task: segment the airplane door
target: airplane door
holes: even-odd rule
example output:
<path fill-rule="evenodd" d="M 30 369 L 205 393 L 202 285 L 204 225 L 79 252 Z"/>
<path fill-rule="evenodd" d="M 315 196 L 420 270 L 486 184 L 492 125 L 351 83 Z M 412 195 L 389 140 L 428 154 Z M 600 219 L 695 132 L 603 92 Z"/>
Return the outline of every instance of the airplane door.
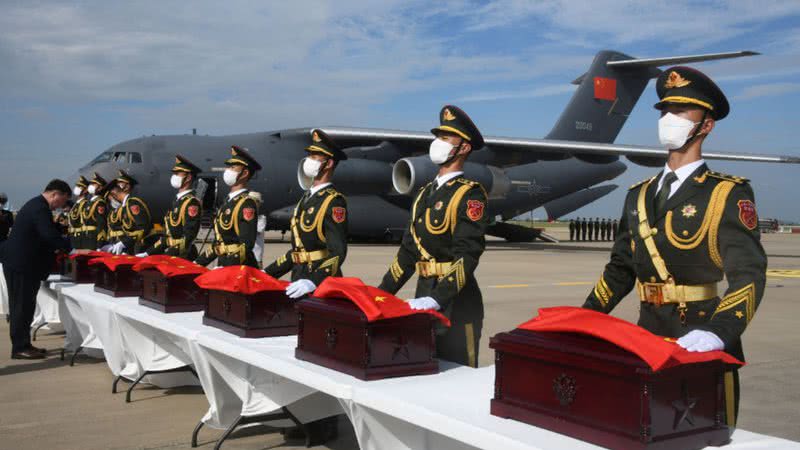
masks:
<path fill-rule="evenodd" d="M 218 195 L 217 182 L 217 178 L 212 176 L 201 176 L 198 178 L 197 189 L 197 196 L 201 199 L 203 214 L 203 224 L 205 225 L 210 224 L 214 213 L 218 204 L 217 199 Z"/>

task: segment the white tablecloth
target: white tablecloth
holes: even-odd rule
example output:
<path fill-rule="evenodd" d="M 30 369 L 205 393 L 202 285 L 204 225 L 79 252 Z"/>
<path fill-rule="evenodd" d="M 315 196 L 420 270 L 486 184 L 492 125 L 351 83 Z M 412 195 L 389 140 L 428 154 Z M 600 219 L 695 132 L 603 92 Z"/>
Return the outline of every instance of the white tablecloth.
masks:
<path fill-rule="evenodd" d="M 42 326 L 41 330 L 47 330 L 55 332 L 64 331 L 60 316 L 60 303 L 59 292 L 61 288 L 76 285 L 70 281 L 64 281 L 62 275 L 50 275 L 47 281 L 43 282 L 37 295 L 37 303 L 33 321 L 31 327 L 34 329 Z"/>
<path fill-rule="evenodd" d="M 551 448 L 588 449 L 597 447 L 575 439 L 516 421 L 499 418 L 489 414 L 489 402 L 493 394 L 494 366 L 475 369 L 442 363 L 440 373 L 435 375 L 397 378 L 368 382 L 294 358 L 296 336 L 255 339 L 244 339 L 201 324 L 202 313 L 163 314 L 140 305 L 133 299 L 116 299 L 94 292 L 89 284 L 62 289 L 71 311 L 79 307 L 94 331 L 95 340 L 102 342 L 112 372 L 138 371 L 148 367 L 170 368 L 178 364 L 193 363 L 211 407 L 203 419 L 208 426 L 225 429 L 240 415 L 247 416 L 266 413 L 286 406 L 304 422 L 344 411 L 352 421 L 361 449 L 431 449 L 444 450 L 469 448 L 530 450 Z M 727 449 L 800 449 L 800 443 L 738 430 Z"/>

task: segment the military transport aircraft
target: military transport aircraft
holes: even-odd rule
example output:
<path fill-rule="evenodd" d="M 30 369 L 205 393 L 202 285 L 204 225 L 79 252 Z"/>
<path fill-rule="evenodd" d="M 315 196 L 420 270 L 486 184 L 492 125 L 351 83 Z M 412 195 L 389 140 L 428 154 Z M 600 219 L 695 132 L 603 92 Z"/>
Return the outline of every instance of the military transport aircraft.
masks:
<path fill-rule="evenodd" d="M 264 168 L 250 184 L 251 189 L 263 193 L 262 212 L 268 216 L 268 229 L 286 231 L 293 207 L 310 181 L 303 178 L 298 164 L 315 128 L 322 129 L 344 147 L 349 159 L 341 163 L 335 172 L 334 183 L 348 198 L 350 232 L 352 236 L 374 238 L 398 238 L 407 222 L 411 196 L 418 188 L 434 178 L 437 169 L 427 156 L 431 133 L 377 129 L 322 126 L 224 136 L 179 135 L 142 137 L 114 145 L 78 171 L 89 178 L 94 170 L 111 179 L 119 168 L 126 170 L 139 180 L 138 194 L 149 203 L 154 220 L 159 220 L 175 195 L 168 185 L 175 153 L 183 154 L 205 171 L 200 175 L 204 207 L 208 214 L 224 199 L 227 190 L 220 188 L 225 150 L 232 145 L 245 146 Z M 616 51 L 601 51 L 595 57 L 588 71 L 573 82 L 578 88 L 550 133 L 543 139 L 511 138 L 485 136 L 485 148 L 474 150 L 465 168 L 466 176 L 481 182 L 489 194 L 489 215 L 499 219 L 489 228 L 489 234 L 512 240 L 528 240 L 534 237 L 529 230 L 502 222 L 543 205 L 550 218 L 558 218 L 606 195 L 618 187 L 612 184 L 601 184 L 622 174 L 626 169 L 620 155 L 637 164 L 656 167 L 664 164 L 667 151 L 663 148 L 612 144 L 650 79 L 660 75 L 662 66 L 756 55 L 748 51 L 664 58 L 637 59 Z M 709 159 L 783 163 L 800 163 L 797 157 L 740 154 L 704 151 L 704 158 Z"/>

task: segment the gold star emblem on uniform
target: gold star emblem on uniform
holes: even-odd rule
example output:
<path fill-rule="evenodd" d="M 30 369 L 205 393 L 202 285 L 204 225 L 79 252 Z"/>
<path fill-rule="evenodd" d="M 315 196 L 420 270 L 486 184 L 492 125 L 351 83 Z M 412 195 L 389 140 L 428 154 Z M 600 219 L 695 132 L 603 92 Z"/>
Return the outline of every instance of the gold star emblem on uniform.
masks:
<path fill-rule="evenodd" d="M 668 89 L 684 87 L 689 85 L 692 81 L 687 80 L 677 73 L 678 72 L 673 71 L 669 75 L 664 87 Z"/>
<path fill-rule="evenodd" d="M 438 211 L 439 209 L 440 211 L 443 206 L 443 202 L 441 201 L 437 201 L 434 206 L 434 209 Z"/>
<path fill-rule="evenodd" d="M 317 143 L 321 142 L 321 139 L 318 133 L 315 131 L 314 133 L 313 131 L 312 138 L 313 142 L 317 142 Z"/>
<path fill-rule="evenodd" d="M 696 215 L 697 211 L 696 206 L 692 204 L 685 204 L 681 210 L 683 217 L 688 218 L 694 217 Z"/>
<path fill-rule="evenodd" d="M 736 317 L 740 319 L 744 317 L 744 313 L 743 315 L 742 311 L 736 311 L 735 313 Z"/>
<path fill-rule="evenodd" d="M 315 208 L 312 206 L 307 209 L 307 214 L 311 214 L 314 212 Z"/>
<path fill-rule="evenodd" d="M 381 296 L 376 296 L 374 299 L 375 302 L 385 302 L 385 297 Z"/>
<path fill-rule="evenodd" d="M 456 119 L 455 115 L 448 109 L 446 107 L 443 112 L 443 119 L 446 121 L 452 121 Z"/>

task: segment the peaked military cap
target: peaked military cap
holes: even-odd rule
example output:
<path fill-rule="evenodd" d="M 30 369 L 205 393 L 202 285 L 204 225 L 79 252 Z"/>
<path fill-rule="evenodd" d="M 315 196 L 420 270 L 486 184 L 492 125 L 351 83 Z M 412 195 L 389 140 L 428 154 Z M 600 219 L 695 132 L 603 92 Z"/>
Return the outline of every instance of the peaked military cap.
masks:
<path fill-rule="evenodd" d="M 132 187 L 138 184 L 137 180 L 129 175 L 125 171 L 120 169 L 117 176 L 114 181 L 117 182 L 123 182 L 128 184 Z"/>
<path fill-rule="evenodd" d="M 347 156 L 333 140 L 323 130 L 315 129 L 311 131 L 312 144 L 306 147 L 305 150 L 311 153 L 320 153 L 330 157 L 337 161 L 347 160 Z"/>
<path fill-rule="evenodd" d="M 261 170 L 261 166 L 244 148 L 234 145 L 231 148 L 231 157 L 225 161 L 225 165 L 242 165 L 253 171 Z"/>
<path fill-rule="evenodd" d="M 83 175 L 81 175 L 76 182 L 75 185 L 76 186 L 81 188 L 84 189 L 88 186 L 89 182 Z"/>
<path fill-rule="evenodd" d="M 187 172 L 192 174 L 196 174 L 201 172 L 202 170 L 186 158 L 179 154 L 177 154 L 175 158 L 175 162 L 172 172 Z"/>
<path fill-rule="evenodd" d="M 668 103 L 683 104 L 692 104 L 705 108 L 715 120 L 721 120 L 727 116 L 730 109 L 729 104 L 723 92 L 708 76 L 693 68 L 681 66 L 676 66 L 662 72 L 657 80 L 656 87 L 660 101 L 653 106 L 657 109 L 661 109 Z"/>
<path fill-rule="evenodd" d="M 96 172 L 95 171 L 93 177 L 90 181 L 89 184 L 95 184 L 102 188 L 106 186 L 108 183 L 105 179 Z"/>
<path fill-rule="evenodd" d="M 452 133 L 457 135 L 469 141 L 475 151 L 484 146 L 484 140 L 479 130 L 466 113 L 458 107 L 451 105 L 445 105 L 440 112 L 439 116 L 440 122 L 440 126 L 431 129 L 431 132 L 436 135 L 441 132 Z"/>

